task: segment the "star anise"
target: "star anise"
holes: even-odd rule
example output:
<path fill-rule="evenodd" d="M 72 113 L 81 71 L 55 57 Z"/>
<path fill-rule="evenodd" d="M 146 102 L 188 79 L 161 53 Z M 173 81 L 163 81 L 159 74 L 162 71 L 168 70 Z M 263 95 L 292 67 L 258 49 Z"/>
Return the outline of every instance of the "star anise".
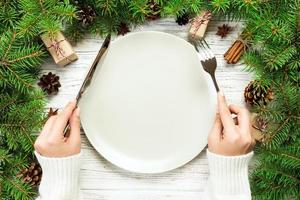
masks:
<path fill-rule="evenodd" d="M 216 34 L 220 36 L 222 37 L 220 38 L 224 38 L 232 29 L 233 28 L 228 25 L 228 24 L 223 24 L 222 26 L 218 26 L 218 30 Z"/>

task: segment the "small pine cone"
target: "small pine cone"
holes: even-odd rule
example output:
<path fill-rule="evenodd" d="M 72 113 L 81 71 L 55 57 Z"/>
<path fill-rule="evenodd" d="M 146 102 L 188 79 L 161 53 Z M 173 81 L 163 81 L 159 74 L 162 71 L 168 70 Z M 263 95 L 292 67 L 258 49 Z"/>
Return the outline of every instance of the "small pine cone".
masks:
<path fill-rule="evenodd" d="M 274 96 L 272 90 L 269 88 L 262 87 L 258 82 L 259 81 L 251 81 L 246 87 L 244 93 L 245 102 L 250 104 L 251 105 L 265 105 L 272 100 L 273 100 Z"/>
<path fill-rule="evenodd" d="M 149 0 L 147 4 L 148 5 L 150 9 L 150 14 L 149 12 L 146 16 L 146 18 L 149 20 L 155 20 L 159 18 L 160 16 L 160 7 L 158 3 L 153 0 Z"/>
<path fill-rule="evenodd" d="M 189 17 L 188 13 L 184 13 L 184 14 L 177 16 L 176 21 L 177 24 L 180 25 L 186 25 L 189 21 Z"/>
<path fill-rule="evenodd" d="M 121 22 L 118 28 L 117 36 L 118 35 L 124 35 L 129 32 L 130 32 L 130 30 L 126 23 Z"/>
<path fill-rule="evenodd" d="M 50 72 L 46 75 L 43 75 L 40 79 L 38 83 L 38 84 L 43 90 L 43 91 L 47 92 L 48 96 L 49 95 L 53 93 L 56 94 L 61 86 L 60 82 L 59 81 L 59 76 L 55 75 L 57 74 L 52 74 L 52 72 Z"/>
<path fill-rule="evenodd" d="M 41 180 L 42 174 L 42 170 L 38 162 L 32 162 L 28 167 L 21 170 L 21 171 L 15 176 L 19 178 L 23 177 L 25 178 L 22 178 L 23 182 L 29 184 L 33 186 L 38 186 Z"/>

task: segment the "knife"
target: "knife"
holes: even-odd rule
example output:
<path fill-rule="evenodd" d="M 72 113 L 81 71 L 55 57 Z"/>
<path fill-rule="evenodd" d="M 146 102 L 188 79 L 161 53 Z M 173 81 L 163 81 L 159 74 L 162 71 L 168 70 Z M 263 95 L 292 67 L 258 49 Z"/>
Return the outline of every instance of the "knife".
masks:
<path fill-rule="evenodd" d="M 76 97 L 76 108 L 77 106 L 79 101 L 86 88 L 89 86 L 95 71 L 98 64 L 100 60 L 104 54 L 107 50 L 111 40 L 111 34 L 108 34 L 105 39 L 98 53 L 89 70 L 82 84 Z M 68 121 L 65 128 L 63 132 L 64 137 L 68 137 L 70 133 L 70 125 L 69 121 Z"/>

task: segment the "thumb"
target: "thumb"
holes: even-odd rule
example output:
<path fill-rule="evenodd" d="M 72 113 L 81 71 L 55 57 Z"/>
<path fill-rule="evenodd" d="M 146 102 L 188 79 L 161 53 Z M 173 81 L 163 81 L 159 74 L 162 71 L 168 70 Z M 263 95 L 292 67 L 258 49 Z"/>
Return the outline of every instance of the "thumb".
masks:
<path fill-rule="evenodd" d="M 71 131 L 70 135 L 68 139 L 68 141 L 74 145 L 80 145 L 81 141 L 80 134 L 80 118 L 79 116 L 80 112 L 79 108 L 76 108 L 74 112 L 72 114 L 70 118 L 70 125 Z"/>

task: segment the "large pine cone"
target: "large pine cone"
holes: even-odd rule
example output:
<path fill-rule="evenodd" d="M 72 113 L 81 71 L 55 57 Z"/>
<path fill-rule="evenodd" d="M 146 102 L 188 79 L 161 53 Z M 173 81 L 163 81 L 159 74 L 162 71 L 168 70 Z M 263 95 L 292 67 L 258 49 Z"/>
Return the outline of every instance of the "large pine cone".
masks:
<path fill-rule="evenodd" d="M 268 86 L 267 88 L 262 86 L 258 81 L 251 81 L 246 87 L 244 92 L 245 102 L 250 104 L 251 105 L 265 105 L 272 100 L 273 100 L 274 96 L 272 91 Z"/>
<path fill-rule="evenodd" d="M 52 74 L 52 72 L 50 72 L 46 75 L 43 75 L 38 83 L 38 84 L 43 90 L 44 91 L 48 93 L 49 95 L 53 93 L 57 93 L 59 89 L 60 86 L 61 88 L 61 85 L 59 81 L 59 76 L 56 76 L 56 74 Z"/>
<path fill-rule="evenodd" d="M 24 182 L 29 184 L 33 186 L 38 186 L 40 183 L 42 176 L 42 169 L 39 163 L 37 162 L 33 162 L 26 168 L 25 168 L 19 173 L 16 176 L 22 179 L 23 181 Z"/>

